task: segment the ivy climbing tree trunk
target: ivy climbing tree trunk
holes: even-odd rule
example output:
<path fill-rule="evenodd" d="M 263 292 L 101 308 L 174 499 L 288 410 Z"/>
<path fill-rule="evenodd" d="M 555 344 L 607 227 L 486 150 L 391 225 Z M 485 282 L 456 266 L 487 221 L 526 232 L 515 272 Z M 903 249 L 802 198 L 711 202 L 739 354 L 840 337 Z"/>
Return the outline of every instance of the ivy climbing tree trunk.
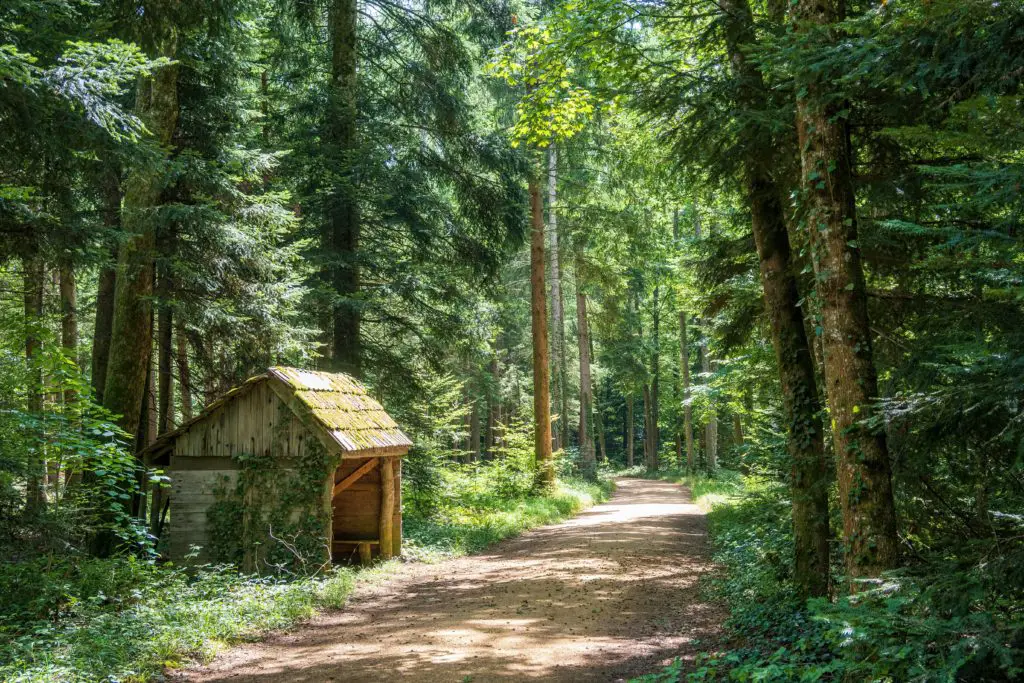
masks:
<path fill-rule="evenodd" d="M 803 197 L 818 299 L 821 307 L 825 382 L 831 418 L 842 514 L 846 569 L 849 581 L 862 577 L 875 577 L 898 562 L 898 546 L 889 457 L 884 433 L 866 423 L 873 414 L 873 402 L 877 396 L 877 376 L 874 366 L 864 278 L 857 241 L 857 227 L 850 143 L 843 102 L 837 100 L 819 71 L 806 68 L 797 70 L 797 129 L 801 154 Z M 810 38 L 812 46 L 826 47 L 837 39 L 832 25 L 840 16 L 834 0 L 797 0 L 791 5 L 795 32 Z"/>
<path fill-rule="evenodd" d="M 360 376 L 362 355 L 360 331 L 362 315 L 358 297 L 360 288 L 359 250 L 361 233 L 360 214 L 358 199 L 358 167 L 359 145 L 357 123 L 357 61 L 358 9 L 356 0 L 332 0 L 328 13 L 328 30 L 331 47 L 331 76 L 325 134 L 328 149 L 327 156 L 335 175 L 325 210 L 324 240 L 329 246 L 328 263 L 332 302 L 330 319 L 332 346 L 332 365 L 334 369 Z"/>
<path fill-rule="evenodd" d="M 531 174 L 528 190 L 531 204 L 531 298 L 533 387 L 535 460 L 537 468 L 537 488 L 542 491 L 553 490 L 555 482 L 551 426 L 546 292 L 544 279 L 545 261 L 545 252 L 543 201 L 539 181 Z"/>
<path fill-rule="evenodd" d="M 751 213 L 752 228 L 760 265 L 760 275 L 781 384 L 790 460 L 790 479 L 795 558 L 793 578 L 802 597 L 816 597 L 828 594 L 829 578 L 829 527 L 828 498 L 829 480 L 812 354 L 805 331 L 780 191 L 771 173 L 773 150 L 764 144 L 771 137 L 751 128 L 744 153 L 744 176 Z M 738 93 L 739 104 L 747 111 L 766 111 L 768 107 L 762 74 L 742 50 L 755 40 L 753 18 L 747 0 L 723 0 L 727 44 Z M 736 430 L 742 443 L 742 430 L 737 416 Z"/>
<path fill-rule="evenodd" d="M 132 436 L 138 432 L 152 346 L 152 328 L 156 234 L 157 227 L 155 214 L 167 181 L 166 170 L 162 164 L 141 164 L 131 170 L 125 183 L 121 224 L 129 237 L 120 245 L 115 288 L 111 340 L 103 399 L 104 406 L 119 416 L 118 425 Z M 168 149 L 179 117 L 178 95 L 178 67 L 173 64 L 161 68 L 152 76 L 140 80 L 136 105 L 137 114 L 162 148 Z M 160 56 L 175 59 L 177 51 L 177 31 L 172 22 L 158 16 L 151 19 L 161 25 L 150 27 Z"/>
<path fill-rule="evenodd" d="M 552 143 L 548 149 L 548 209 L 549 269 L 551 301 L 552 337 L 552 385 L 554 401 L 558 411 L 556 448 L 565 448 L 569 441 L 567 380 L 564 303 L 561 281 L 560 256 L 560 243 L 557 220 L 557 182 L 558 154 L 556 145 Z"/>

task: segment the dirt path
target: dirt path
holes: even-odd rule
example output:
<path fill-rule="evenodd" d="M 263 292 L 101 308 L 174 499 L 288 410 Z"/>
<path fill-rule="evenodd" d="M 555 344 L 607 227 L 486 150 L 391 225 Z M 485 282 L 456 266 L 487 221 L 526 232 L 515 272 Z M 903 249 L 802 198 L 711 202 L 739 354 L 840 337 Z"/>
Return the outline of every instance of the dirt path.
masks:
<path fill-rule="evenodd" d="M 613 499 L 566 522 L 535 530 L 493 547 L 488 553 L 431 565 L 409 565 L 386 584 L 361 589 L 344 610 L 326 614 L 288 634 L 229 650 L 206 668 L 186 674 L 180 681 L 246 683 L 404 681 L 481 683 L 491 681 L 616 681 L 652 671 L 676 656 L 688 658 L 714 641 L 724 616 L 720 607 L 702 601 L 697 591 L 698 576 L 712 569 L 705 538 L 705 518 L 681 487 L 669 483 L 623 478 Z"/>

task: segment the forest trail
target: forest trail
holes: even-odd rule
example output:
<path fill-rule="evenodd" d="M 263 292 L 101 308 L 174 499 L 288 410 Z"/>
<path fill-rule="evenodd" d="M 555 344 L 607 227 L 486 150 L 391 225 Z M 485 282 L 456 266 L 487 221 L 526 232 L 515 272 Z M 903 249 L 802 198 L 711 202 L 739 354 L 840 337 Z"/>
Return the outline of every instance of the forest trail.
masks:
<path fill-rule="evenodd" d="M 707 546 L 705 517 L 683 488 L 672 483 L 622 478 L 612 499 L 560 524 L 540 528 L 498 544 L 485 553 L 435 564 L 411 564 L 386 583 L 359 589 L 345 609 L 327 613 L 289 633 L 226 651 L 207 667 L 178 674 L 175 681 L 248 683 L 396 681 L 471 682 L 534 680 L 553 681 L 615 681 L 650 672 L 678 655 L 688 659 L 715 642 L 726 611 L 699 597 L 698 577 L 714 569 Z"/>

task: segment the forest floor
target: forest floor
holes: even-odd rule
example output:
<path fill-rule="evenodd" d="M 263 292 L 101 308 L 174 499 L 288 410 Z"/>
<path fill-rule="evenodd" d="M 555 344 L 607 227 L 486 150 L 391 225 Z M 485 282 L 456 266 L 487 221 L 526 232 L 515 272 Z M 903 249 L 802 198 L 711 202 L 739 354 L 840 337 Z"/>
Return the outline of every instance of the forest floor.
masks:
<path fill-rule="evenodd" d="M 691 661 L 697 652 L 712 649 L 726 615 L 724 607 L 708 602 L 697 588 L 700 575 L 715 571 L 707 541 L 705 516 L 682 487 L 663 481 L 620 479 L 613 499 L 562 523 L 537 529 L 495 545 L 484 553 L 433 564 L 409 564 L 388 581 L 360 588 L 343 610 L 325 613 L 292 631 L 225 651 L 206 667 L 175 673 L 171 679 L 196 683 L 264 683 L 346 681 L 414 681 L 479 683 L 531 679 L 549 681 L 616 681 L 651 672 L 679 657 Z"/>

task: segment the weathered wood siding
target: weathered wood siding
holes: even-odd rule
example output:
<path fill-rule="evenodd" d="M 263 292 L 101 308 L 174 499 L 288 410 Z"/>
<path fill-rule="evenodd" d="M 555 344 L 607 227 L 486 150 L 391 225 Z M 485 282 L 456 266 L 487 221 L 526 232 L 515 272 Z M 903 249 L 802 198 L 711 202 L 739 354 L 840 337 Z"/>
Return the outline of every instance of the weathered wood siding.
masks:
<path fill-rule="evenodd" d="M 199 546 L 200 550 L 195 562 L 202 563 L 210 560 L 207 514 L 209 508 L 217 501 L 217 489 L 230 490 L 236 486 L 238 470 L 215 469 L 211 470 L 201 469 L 199 470 L 176 470 L 172 472 L 171 503 L 168 524 L 168 555 L 173 560 L 181 562 L 190 551 L 192 545 Z"/>
<path fill-rule="evenodd" d="M 305 454 L 304 446 L 316 438 L 281 401 L 266 382 L 261 382 L 246 393 L 218 408 L 205 419 L 198 421 L 177 437 L 174 447 L 174 456 L 208 457 L 215 456 L 229 457 L 241 454 L 269 455 L 276 447 L 275 457 L 283 459 L 298 458 Z"/>

